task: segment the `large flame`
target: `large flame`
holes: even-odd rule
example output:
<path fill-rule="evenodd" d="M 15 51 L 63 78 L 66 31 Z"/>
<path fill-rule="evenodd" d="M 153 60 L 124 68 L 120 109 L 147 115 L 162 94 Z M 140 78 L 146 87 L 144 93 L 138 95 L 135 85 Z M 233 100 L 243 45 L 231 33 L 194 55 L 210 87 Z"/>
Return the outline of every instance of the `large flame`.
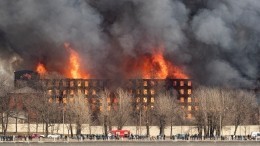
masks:
<path fill-rule="evenodd" d="M 158 52 L 149 57 L 144 59 L 144 63 L 142 68 L 142 77 L 146 79 L 153 78 L 165 79 L 168 75 L 168 66 L 166 61 L 165 61 L 161 52 Z"/>
<path fill-rule="evenodd" d="M 46 74 L 47 71 L 45 67 L 42 63 L 38 63 L 36 68 L 37 74 L 38 72 L 41 76 L 42 75 Z"/>
<path fill-rule="evenodd" d="M 164 51 L 163 47 L 159 47 L 152 50 L 154 50 L 153 52 L 140 55 L 135 58 L 131 57 L 121 56 L 125 59 L 123 63 L 124 65 L 121 69 L 125 74 L 126 78 L 133 78 L 156 79 L 162 79 L 171 78 L 188 79 L 189 77 L 185 74 L 181 68 L 175 65 L 171 62 L 164 58 L 163 49 Z M 78 53 L 73 48 L 70 43 L 64 43 L 64 48 L 68 51 L 69 55 L 69 57 L 68 62 L 65 62 L 64 64 L 66 72 L 61 74 L 68 78 L 81 79 L 86 79 L 90 78 L 90 74 L 88 74 L 87 70 L 83 70 L 81 64 L 81 59 Z M 47 71 L 45 67 L 41 62 L 37 66 L 37 71 L 41 76 L 45 74 L 46 74 Z"/>
<path fill-rule="evenodd" d="M 140 77 L 146 79 L 166 79 L 167 77 L 172 78 L 174 78 L 187 79 L 188 77 L 179 67 L 168 61 L 164 58 L 162 49 L 158 49 L 151 54 L 147 54 L 139 56 L 137 59 L 133 59 L 133 58 L 127 61 L 126 67 L 129 72 L 127 72 L 128 76 L 135 77 L 133 78 Z"/>
<path fill-rule="evenodd" d="M 67 77 L 72 78 L 78 79 L 80 78 L 85 79 L 89 78 L 90 75 L 84 72 L 80 69 L 80 61 L 81 61 L 78 53 L 73 49 L 69 43 L 64 43 L 64 47 L 69 51 L 69 56 L 70 54 L 69 59 L 68 70 Z"/>

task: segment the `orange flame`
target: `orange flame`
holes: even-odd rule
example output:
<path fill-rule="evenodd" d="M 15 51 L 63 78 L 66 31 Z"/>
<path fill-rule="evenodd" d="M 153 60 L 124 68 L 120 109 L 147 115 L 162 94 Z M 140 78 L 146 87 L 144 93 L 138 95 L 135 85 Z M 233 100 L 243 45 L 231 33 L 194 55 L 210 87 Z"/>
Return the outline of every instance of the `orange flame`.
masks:
<path fill-rule="evenodd" d="M 36 66 L 36 71 L 41 75 L 46 74 L 47 71 L 45 67 L 42 63 L 38 63 L 37 68 Z"/>
<path fill-rule="evenodd" d="M 83 73 L 80 69 L 80 58 L 78 53 L 73 49 L 69 43 L 64 43 L 64 47 L 68 50 L 70 55 L 69 58 L 69 65 L 68 67 L 69 73 L 67 73 L 67 75 L 69 78 L 73 78 L 77 79 L 81 78 L 85 79 L 89 78 L 90 75 L 86 73 Z"/>
<path fill-rule="evenodd" d="M 130 59 L 127 64 L 126 67 L 129 71 L 133 71 L 131 74 L 130 76 L 137 76 L 133 72 L 139 71 L 139 72 L 142 77 L 142 78 L 149 79 L 153 79 L 151 78 L 158 79 L 165 79 L 168 77 L 173 78 L 177 78 L 186 79 L 189 77 L 177 66 L 176 66 L 172 63 L 166 60 L 163 55 L 162 49 L 157 49 L 153 54 L 147 55 L 143 55 L 136 60 Z"/>
<path fill-rule="evenodd" d="M 183 79 L 187 79 L 190 77 L 184 73 L 180 68 L 171 64 L 169 67 L 169 72 L 168 77 L 175 78 Z"/>
<path fill-rule="evenodd" d="M 168 73 L 168 69 L 167 62 L 165 61 L 161 52 L 159 52 L 157 53 L 152 55 L 150 59 L 149 60 L 151 61 L 146 60 L 142 69 L 142 74 L 143 78 L 147 78 L 145 79 L 152 78 L 156 78 L 163 79 L 167 77 Z"/>
<path fill-rule="evenodd" d="M 122 68 L 125 73 L 126 77 L 131 78 L 131 77 L 135 78 L 138 77 L 146 79 L 161 79 L 172 78 L 189 79 L 188 75 L 185 74 L 181 68 L 175 65 L 171 62 L 164 58 L 163 51 L 163 47 L 159 47 L 154 49 L 154 50 L 150 55 L 149 53 L 141 55 L 136 58 L 126 58 L 131 56 L 121 56 L 127 59 L 123 62 L 123 68 Z M 62 74 L 68 78 L 81 79 L 87 79 L 91 77 L 90 74 L 88 74 L 87 70 L 82 70 L 81 64 L 81 60 L 80 56 L 71 45 L 70 43 L 64 43 L 64 48 L 68 51 L 69 55 L 69 59 L 66 68 L 66 72 Z M 36 70 L 41 76 L 47 73 L 47 71 L 45 67 L 42 63 L 38 63 Z"/>

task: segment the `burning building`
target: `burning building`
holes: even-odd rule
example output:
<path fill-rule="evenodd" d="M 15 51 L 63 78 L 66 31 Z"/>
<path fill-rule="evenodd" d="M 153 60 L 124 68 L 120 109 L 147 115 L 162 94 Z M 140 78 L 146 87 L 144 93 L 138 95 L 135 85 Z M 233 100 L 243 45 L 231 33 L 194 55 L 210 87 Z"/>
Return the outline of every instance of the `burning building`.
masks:
<path fill-rule="evenodd" d="M 192 103 L 194 100 L 191 95 L 192 93 L 192 81 L 189 79 L 130 79 L 125 81 L 125 85 L 123 88 L 133 95 L 133 99 L 132 100 L 137 110 L 141 108 L 145 110 L 149 108 L 153 108 L 156 101 L 157 95 L 163 91 L 171 92 L 173 96 L 177 96 L 182 108 L 188 111 L 192 111 L 194 108 Z M 30 79 L 29 80 L 30 85 L 32 85 L 32 82 L 39 82 L 46 87 L 49 97 L 50 101 L 55 102 L 60 102 L 65 104 L 69 102 L 73 101 L 73 97 L 79 94 L 83 94 L 86 100 L 91 104 L 91 109 L 94 111 L 100 111 L 100 103 L 101 103 L 99 95 L 100 92 L 110 88 L 112 80 L 102 79 L 41 79 L 37 78 L 36 80 Z M 16 78 L 15 81 L 16 86 L 20 86 L 25 80 Z M 109 102 L 114 103 L 118 102 L 117 97 L 110 97 Z M 188 114 L 189 118 L 192 115 Z M 20 73 L 19 71 L 14 74 Z"/>
<path fill-rule="evenodd" d="M 44 86 L 49 96 L 49 101 L 54 102 L 67 103 L 73 101 L 73 97 L 79 94 L 84 95 L 85 98 L 90 104 L 92 111 L 100 111 L 101 105 L 99 94 L 102 91 L 116 87 L 122 88 L 131 93 L 133 105 L 136 110 L 143 109 L 143 110 L 152 109 L 156 101 L 157 95 L 163 92 L 169 92 L 172 96 L 176 96 L 180 103 L 183 109 L 189 111 L 187 116 L 191 118 L 191 111 L 195 108 L 192 103 L 194 100 L 191 95 L 192 93 L 192 82 L 182 70 L 165 59 L 160 49 L 158 49 L 151 54 L 145 54 L 136 59 L 127 59 L 126 64 L 123 68 L 129 71 L 125 72 L 127 79 L 123 79 L 119 81 L 115 79 L 96 79 L 86 71 L 81 70 L 81 59 L 78 53 L 73 49 L 69 43 L 65 43 L 64 46 L 69 52 L 69 59 L 66 67 L 67 69 L 62 78 L 49 78 L 48 71 L 43 63 L 38 63 L 35 71 L 19 71 L 15 72 L 15 86 L 18 87 L 23 85 L 24 81 L 30 83 L 31 86 L 33 81 L 39 83 Z M 117 96 L 112 96 L 108 101 L 111 105 L 118 102 Z M 137 72 L 138 75 L 134 74 Z"/>
<path fill-rule="evenodd" d="M 73 68 L 76 70 L 80 69 L 84 77 L 79 76 L 76 78 L 98 78 L 103 79 L 126 78 L 153 78 L 160 79 L 171 78 L 184 79 L 191 78 L 198 84 L 214 86 L 226 86 L 248 88 L 252 87 L 259 78 L 259 30 L 256 21 L 259 8 L 255 1 L 240 2 L 223 0 L 224 1 L 194 0 L 167 0 L 163 1 L 153 0 L 146 1 L 138 0 L 129 0 L 119 1 L 115 0 L 105 1 L 88 0 L 84 1 L 74 0 L 54 1 L 48 0 L 44 3 L 37 1 L 33 2 L 26 0 L 21 3 L 11 2 L 7 0 L 1 2 L 0 49 L 1 53 L 0 70 L 9 76 L 14 70 L 33 69 L 39 61 L 46 67 L 48 72 L 57 72 L 68 78 L 74 78 L 78 72 L 71 73 L 66 71 Z M 164 72 L 150 75 L 146 75 L 152 72 L 156 72 L 158 64 L 151 68 L 152 58 L 161 54 L 167 59 L 166 64 L 173 63 L 184 70 L 190 76 L 186 77 L 168 75 Z M 74 61 L 74 67 L 68 66 L 68 60 L 78 61 L 74 56 L 78 56 L 82 59 L 80 68 Z M 175 72 L 170 70 L 179 70 L 168 67 L 168 72 Z M 137 71 L 146 67 L 146 72 Z M 71 42 L 76 49 L 72 48 L 70 44 L 65 42 Z M 165 71 L 163 67 L 163 61 L 160 68 Z"/>

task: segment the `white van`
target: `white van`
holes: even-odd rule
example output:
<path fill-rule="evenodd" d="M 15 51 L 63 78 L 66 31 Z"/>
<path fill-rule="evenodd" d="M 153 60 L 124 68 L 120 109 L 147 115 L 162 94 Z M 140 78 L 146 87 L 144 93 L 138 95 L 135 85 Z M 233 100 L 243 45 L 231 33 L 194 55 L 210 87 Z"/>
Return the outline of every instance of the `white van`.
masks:
<path fill-rule="evenodd" d="M 260 136 L 260 132 L 252 132 L 251 134 L 251 138 L 254 139 L 258 138 L 259 140 Z"/>

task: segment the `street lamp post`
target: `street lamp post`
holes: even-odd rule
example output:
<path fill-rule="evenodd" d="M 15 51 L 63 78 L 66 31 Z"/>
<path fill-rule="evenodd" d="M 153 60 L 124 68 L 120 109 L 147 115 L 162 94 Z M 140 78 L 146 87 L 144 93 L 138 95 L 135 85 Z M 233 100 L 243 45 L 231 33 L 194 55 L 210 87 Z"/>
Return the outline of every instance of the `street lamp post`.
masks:
<path fill-rule="evenodd" d="M 220 113 L 220 138 L 221 140 L 222 132 L 222 113 Z"/>
<path fill-rule="evenodd" d="M 219 130 L 220 139 L 221 141 L 222 131 L 222 114 L 225 114 L 225 110 L 224 105 L 225 107 L 224 103 L 224 99 L 222 94 L 222 90 L 220 88 L 220 96 L 222 101 L 221 102 L 220 118 L 220 128 L 219 126 L 220 130 L 219 128 L 220 132 Z"/>
<path fill-rule="evenodd" d="M 258 120 L 259 130 L 260 132 L 260 107 L 258 107 Z"/>
<path fill-rule="evenodd" d="M 63 113 L 63 137 L 64 135 L 64 121 L 65 117 L 64 114 L 65 116 L 64 108 L 64 106 L 62 111 Z"/>
<path fill-rule="evenodd" d="M 139 113 L 139 135 L 141 135 L 141 120 L 142 116 L 141 113 L 142 115 L 141 111 L 141 107 L 138 108 L 140 108 Z"/>
<path fill-rule="evenodd" d="M 220 114 L 220 139 L 223 134 L 222 133 L 222 124 L 223 126 L 222 121 L 222 117 L 223 119 L 222 115 L 223 114 L 223 116 L 225 116 L 225 112 L 229 109 L 227 107 L 223 108 L 222 107 L 222 112 L 224 113 L 221 113 Z"/>

